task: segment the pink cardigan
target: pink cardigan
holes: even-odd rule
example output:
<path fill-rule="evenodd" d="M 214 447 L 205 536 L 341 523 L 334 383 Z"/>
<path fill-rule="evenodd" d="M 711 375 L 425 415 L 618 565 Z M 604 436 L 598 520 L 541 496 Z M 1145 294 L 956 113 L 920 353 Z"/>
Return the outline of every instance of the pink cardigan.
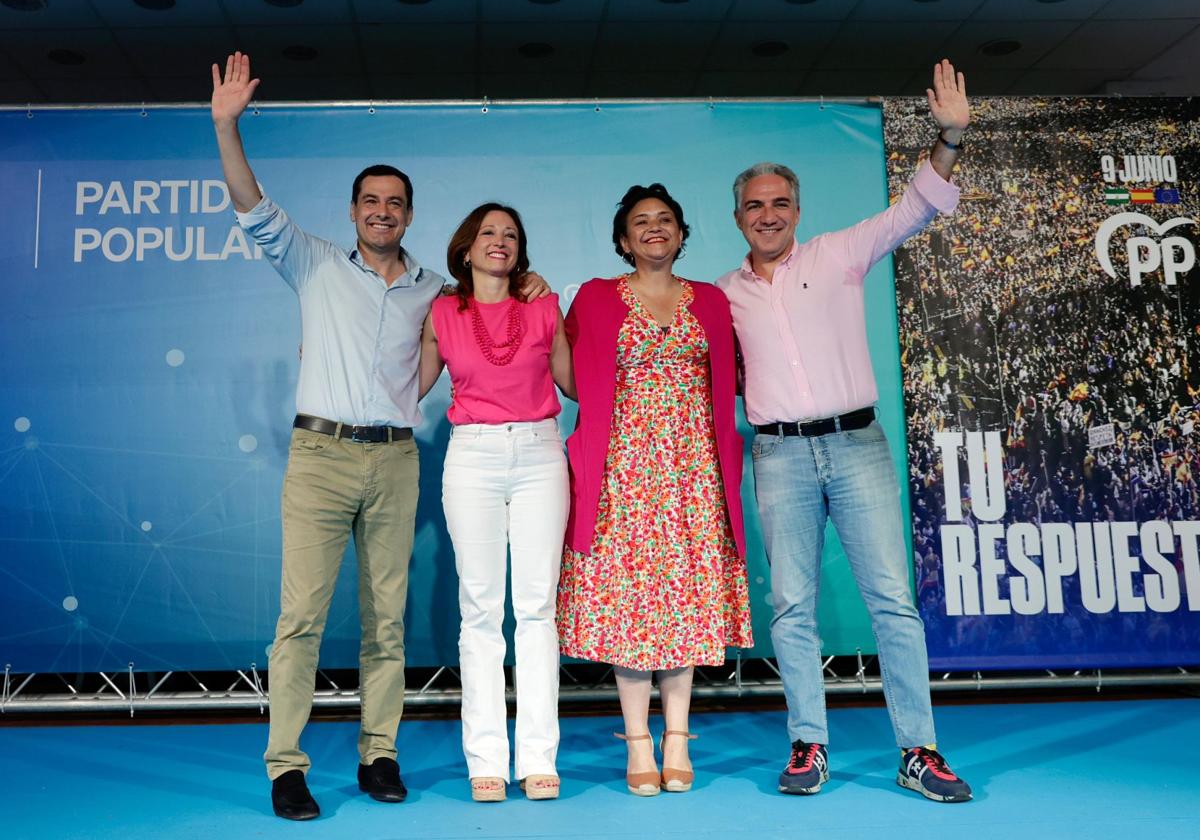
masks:
<path fill-rule="evenodd" d="M 576 428 L 566 441 L 570 469 L 571 503 L 565 541 L 571 549 L 587 554 L 591 549 L 610 435 L 616 387 L 616 353 L 618 334 L 629 308 L 621 300 L 616 279 L 592 279 L 580 288 L 564 321 L 571 349 L 579 406 Z M 739 556 L 746 556 L 740 489 L 743 466 L 743 442 L 736 429 L 734 337 L 729 303 L 723 293 L 711 284 L 688 281 L 695 295 L 689 309 L 704 329 L 708 340 L 713 420 L 727 507 Z"/>

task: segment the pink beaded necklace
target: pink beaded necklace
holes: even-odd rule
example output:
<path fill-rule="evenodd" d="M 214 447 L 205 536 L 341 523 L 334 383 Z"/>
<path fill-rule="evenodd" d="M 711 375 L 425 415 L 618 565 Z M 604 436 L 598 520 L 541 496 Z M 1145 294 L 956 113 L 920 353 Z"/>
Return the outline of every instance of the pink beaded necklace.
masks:
<path fill-rule="evenodd" d="M 524 332 L 524 319 L 519 302 L 515 298 L 511 298 L 506 316 L 506 323 L 503 340 L 498 342 L 493 339 L 484 321 L 474 298 L 468 300 L 468 305 L 471 315 L 474 338 L 484 358 L 494 366 L 506 366 L 512 362 L 520 345 Z"/>

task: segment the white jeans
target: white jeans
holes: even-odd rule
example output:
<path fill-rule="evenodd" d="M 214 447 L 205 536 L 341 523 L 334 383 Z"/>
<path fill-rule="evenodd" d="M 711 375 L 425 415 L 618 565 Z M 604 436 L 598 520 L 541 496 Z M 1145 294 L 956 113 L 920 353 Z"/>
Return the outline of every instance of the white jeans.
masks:
<path fill-rule="evenodd" d="M 460 425 L 453 430 L 444 465 L 443 503 L 459 576 L 463 744 L 470 777 L 495 776 L 509 780 L 509 752 L 503 664 L 507 647 L 502 633 L 508 552 L 511 545 L 513 611 L 516 619 L 515 641 L 517 712 L 514 755 L 517 779 L 533 774 L 554 774 L 558 740 L 558 645 L 555 621 L 555 601 L 569 500 L 568 471 L 556 420 L 531 423 Z"/>

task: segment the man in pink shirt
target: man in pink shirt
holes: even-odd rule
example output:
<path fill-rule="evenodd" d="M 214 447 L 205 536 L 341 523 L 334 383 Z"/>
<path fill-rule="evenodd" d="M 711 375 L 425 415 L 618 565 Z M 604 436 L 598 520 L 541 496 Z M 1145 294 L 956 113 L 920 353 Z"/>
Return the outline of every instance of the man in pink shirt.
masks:
<path fill-rule="evenodd" d="M 787 700 L 791 757 L 778 782 L 783 793 L 815 794 L 828 779 L 827 732 L 816 608 L 826 518 L 832 518 L 871 616 L 888 710 L 902 755 L 897 783 L 936 801 L 967 801 L 972 793 L 936 750 L 923 625 L 912 600 L 897 477 L 882 428 L 873 420 L 877 391 L 868 351 L 863 303 L 863 281 L 870 268 L 942 212 L 954 211 L 959 189 L 948 182 L 970 117 L 963 76 L 944 60 L 934 68 L 933 88 L 926 92 L 939 131 L 929 156 L 899 201 L 888 209 L 852 227 L 798 243 L 793 238 L 800 215 L 797 176 L 785 166 L 762 162 L 741 173 L 734 182 L 735 218 L 751 249 L 742 266 L 716 281 L 729 299 L 744 364 L 746 412 L 756 431 L 752 452 L 760 521 L 772 573 L 774 612 L 771 631 Z"/>

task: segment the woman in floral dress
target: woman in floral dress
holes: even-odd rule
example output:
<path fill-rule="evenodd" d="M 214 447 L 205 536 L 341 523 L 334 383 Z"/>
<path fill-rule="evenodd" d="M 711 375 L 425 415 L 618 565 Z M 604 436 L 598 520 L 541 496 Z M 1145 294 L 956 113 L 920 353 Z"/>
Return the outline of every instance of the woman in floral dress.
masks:
<path fill-rule="evenodd" d="M 567 443 L 573 493 L 557 605 L 560 646 L 565 655 L 614 664 L 628 747 L 627 785 L 640 795 L 689 790 L 693 777 L 688 754 L 688 722 L 693 666 L 722 664 L 727 646 L 752 646 L 740 498 L 742 443 L 734 419 L 735 370 L 733 332 L 728 301 L 713 285 L 680 280 L 671 271 L 689 233 L 681 208 L 661 184 L 631 187 L 618 206 L 612 234 L 617 253 L 636 270 L 616 279 L 594 279 L 581 287 L 566 318 L 579 398 L 578 426 Z M 662 774 L 658 773 L 648 723 L 652 673 L 657 671 L 665 721 Z"/>

